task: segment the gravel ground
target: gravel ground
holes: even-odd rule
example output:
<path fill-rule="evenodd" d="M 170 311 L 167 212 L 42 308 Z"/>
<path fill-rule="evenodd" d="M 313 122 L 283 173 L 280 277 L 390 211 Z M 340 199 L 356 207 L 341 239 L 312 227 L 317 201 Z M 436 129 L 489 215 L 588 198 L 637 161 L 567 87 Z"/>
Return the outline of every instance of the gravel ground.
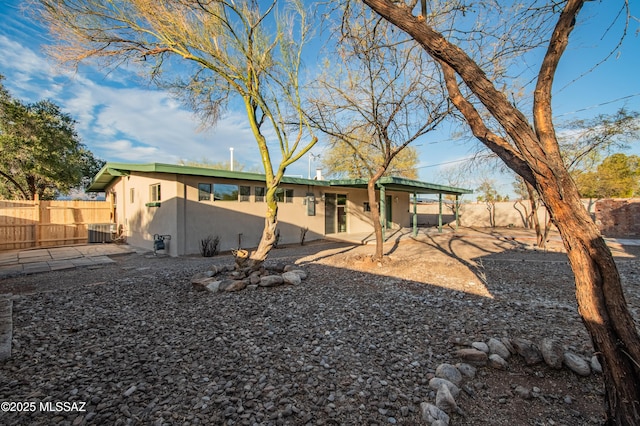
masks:
<path fill-rule="evenodd" d="M 194 290 L 189 279 L 212 264 L 231 264 L 230 256 L 167 258 L 133 254 L 114 258 L 116 263 L 93 269 L 77 269 L 0 280 L 0 293 L 13 292 L 14 341 L 12 358 L 0 365 L 0 401 L 34 402 L 35 412 L 0 412 L 0 425 L 101 424 L 229 424 L 423 424 L 420 402 L 434 402 L 434 392 L 428 385 L 438 364 L 459 362 L 453 354 L 459 347 L 494 337 L 525 338 L 538 342 L 544 337 L 556 338 L 567 349 L 589 358 L 593 351 L 576 311 L 571 273 L 563 253 L 529 251 L 526 240 L 493 235 L 475 239 L 451 235 L 420 241 L 401 241 L 387 247 L 390 254 L 381 265 L 367 260 L 372 247 L 322 243 L 274 250 L 268 262 L 298 263 L 310 275 L 302 284 L 215 294 Z M 451 425 L 499 424 L 562 425 L 599 424 L 604 416 L 601 376 L 581 377 L 565 369 L 555 371 L 543 364 L 527 366 L 517 357 L 511 357 L 506 371 L 481 366 L 456 400 L 464 413 L 451 416 Z M 640 319 L 640 265 L 630 247 L 615 248 L 634 318 Z M 56 401 L 68 404 L 58 411 L 53 411 Z"/>

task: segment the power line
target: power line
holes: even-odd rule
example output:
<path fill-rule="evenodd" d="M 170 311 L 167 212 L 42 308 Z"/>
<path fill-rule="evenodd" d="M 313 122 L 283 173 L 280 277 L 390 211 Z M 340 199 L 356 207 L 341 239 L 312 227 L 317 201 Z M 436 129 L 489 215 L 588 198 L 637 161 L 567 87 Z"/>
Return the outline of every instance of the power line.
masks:
<path fill-rule="evenodd" d="M 640 96 L 640 92 L 635 94 L 629 95 L 619 98 L 594 105 L 583 108 L 573 111 L 557 115 L 557 117 L 558 117 L 588 110 L 596 108 L 613 103 L 623 100 L 632 98 L 638 96 Z"/>

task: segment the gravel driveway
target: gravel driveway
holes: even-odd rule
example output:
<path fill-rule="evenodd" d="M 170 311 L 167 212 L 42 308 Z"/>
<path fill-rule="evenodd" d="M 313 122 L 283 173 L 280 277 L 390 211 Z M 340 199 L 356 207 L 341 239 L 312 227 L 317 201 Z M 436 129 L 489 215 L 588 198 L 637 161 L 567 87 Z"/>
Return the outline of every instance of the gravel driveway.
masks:
<path fill-rule="evenodd" d="M 21 412 L 0 412 L 0 425 L 96 424 L 139 425 L 234 424 L 423 424 L 419 403 L 435 398 L 429 384 L 438 363 L 457 362 L 453 354 L 458 347 L 494 337 L 555 338 L 566 348 L 589 358 L 593 351 L 576 311 L 571 273 L 562 252 L 534 252 L 503 238 L 491 239 L 491 249 L 474 240 L 475 251 L 454 253 L 453 235 L 444 241 L 396 243 L 384 264 L 367 264 L 366 257 L 373 247 L 323 243 L 273 250 L 269 262 L 299 263 L 310 275 L 301 285 L 212 294 L 194 290 L 189 279 L 212 264 L 231 264 L 230 256 L 167 258 L 133 254 L 115 257 L 115 264 L 0 280 L 0 293 L 14 292 L 14 337 L 12 358 L 0 365 L 0 401 L 29 402 Z M 603 419 L 601 376 L 581 377 L 567 370 L 553 370 L 543 364 L 528 367 L 514 356 L 507 370 L 480 368 L 458 400 L 463 413 L 452 415 L 451 425 L 491 424 L 572 425 L 596 424 Z M 640 267 L 635 254 L 623 249 L 618 264 L 625 280 L 629 304 L 637 320 L 640 312 Z M 518 385 L 533 390 L 528 397 L 513 392 Z"/>

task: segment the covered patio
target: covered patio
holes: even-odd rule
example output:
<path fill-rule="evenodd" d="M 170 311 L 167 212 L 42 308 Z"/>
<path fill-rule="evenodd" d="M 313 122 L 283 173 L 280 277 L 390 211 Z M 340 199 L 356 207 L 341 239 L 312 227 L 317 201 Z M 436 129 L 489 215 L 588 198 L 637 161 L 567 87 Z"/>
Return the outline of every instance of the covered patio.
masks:
<path fill-rule="evenodd" d="M 456 226 L 457 228 L 459 209 L 459 196 L 466 194 L 473 194 L 472 190 L 435 184 L 403 178 L 395 177 L 382 177 L 376 184 L 378 195 L 381 223 L 382 223 L 383 239 L 386 240 L 386 236 L 389 231 L 389 222 L 387 219 L 387 203 L 386 190 L 409 193 L 413 195 L 412 202 L 412 234 L 414 237 L 418 235 L 418 220 L 417 209 L 418 195 L 438 195 L 439 208 L 438 221 L 438 232 L 442 234 L 443 195 L 449 195 L 454 197 L 454 210 Z M 344 180 L 331 180 L 331 187 L 345 187 L 366 189 L 368 185 L 367 179 L 346 179 Z"/>

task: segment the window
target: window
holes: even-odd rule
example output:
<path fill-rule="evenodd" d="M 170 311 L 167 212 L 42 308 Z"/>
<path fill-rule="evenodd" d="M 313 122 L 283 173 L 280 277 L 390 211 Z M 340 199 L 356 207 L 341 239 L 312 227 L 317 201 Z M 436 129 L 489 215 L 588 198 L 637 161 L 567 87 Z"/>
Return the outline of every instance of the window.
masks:
<path fill-rule="evenodd" d="M 198 186 L 198 200 L 201 201 L 211 201 L 212 188 L 212 184 L 203 183 L 199 183 Z"/>
<path fill-rule="evenodd" d="M 250 189 L 252 189 L 248 186 L 241 186 L 239 187 L 240 191 L 240 201 L 242 202 L 246 202 L 250 201 Z"/>
<path fill-rule="evenodd" d="M 276 198 L 278 202 L 292 203 L 293 201 L 293 189 L 287 189 L 279 188 L 276 192 Z"/>
<path fill-rule="evenodd" d="M 369 212 L 371 211 L 371 207 L 369 202 L 364 202 L 363 207 L 363 211 L 365 212 Z"/>
<path fill-rule="evenodd" d="M 159 183 L 157 184 L 150 185 L 150 202 L 157 202 L 161 201 L 161 186 Z"/>
<path fill-rule="evenodd" d="M 130 202 L 132 205 L 135 201 L 135 190 L 134 188 L 130 188 Z"/>
<path fill-rule="evenodd" d="M 214 184 L 214 201 L 238 201 L 238 196 L 239 191 L 238 189 L 238 185 L 222 184 Z"/>
<path fill-rule="evenodd" d="M 256 187 L 254 188 L 255 194 L 255 201 L 258 202 L 264 202 L 265 200 L 266 187 Z"/>

